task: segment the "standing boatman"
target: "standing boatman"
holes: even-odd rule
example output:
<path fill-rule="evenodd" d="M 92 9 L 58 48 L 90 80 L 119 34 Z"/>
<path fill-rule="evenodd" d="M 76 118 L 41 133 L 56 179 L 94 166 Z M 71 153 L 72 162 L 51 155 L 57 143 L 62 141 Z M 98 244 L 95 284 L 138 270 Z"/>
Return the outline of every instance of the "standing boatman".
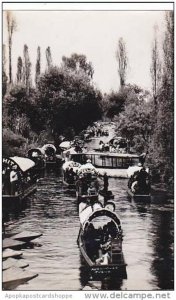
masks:
<path fill-rule="evenodd" d="M 103 177 L 104 183 L 104 191 L 106 195 L 108 191 L 108 187 L 109 185 L 107 173 L 105 172 Z"/>

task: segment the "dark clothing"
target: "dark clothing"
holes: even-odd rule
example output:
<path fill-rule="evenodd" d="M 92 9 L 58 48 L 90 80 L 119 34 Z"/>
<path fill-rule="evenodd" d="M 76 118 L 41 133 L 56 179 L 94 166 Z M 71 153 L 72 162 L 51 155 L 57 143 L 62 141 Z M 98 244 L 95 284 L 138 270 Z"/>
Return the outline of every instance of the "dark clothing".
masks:
<path fill-rule="evenodd" d="M 108 183 L 108 178 L 107 174 L 104 174 L 104 178 L 103 176 L 104 182 L 104 191 L 107 192 L 108 191 L 109 181 Z"/>

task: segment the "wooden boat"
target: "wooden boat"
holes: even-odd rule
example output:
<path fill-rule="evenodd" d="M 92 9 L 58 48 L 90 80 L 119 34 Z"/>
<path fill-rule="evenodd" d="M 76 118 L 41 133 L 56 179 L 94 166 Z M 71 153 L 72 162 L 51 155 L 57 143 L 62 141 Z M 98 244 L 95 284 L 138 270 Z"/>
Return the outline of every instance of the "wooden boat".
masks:
<path fill-rule="evenodd" d="M 24 254 L 20 251 L 13 250 L 8 248 L 9 249 L 5 249 L 2 253 L 2 258 L 5 259 L 9 258 L 10 257 L 14 258 L 18 258 L 22 256 Z"/>
<path fill-rule="evenodd" d="M 130 190 L 129 187 L 127 192 L 129 197 L 134 200 L 139 201 L 144 201 L 144 202 L 146 201 L 150 201 L 151 199 L 151 193 L 147 194 L 136 194 L 131 191 L 131 188 Z"/>
<path fill-rule="evenodd" d="M 46 166 L 45 159 L 45 154 L 43 149 L 41 148 L 31 148 L 30 150 L 29 148 L 28 154 L 28 158 L 34 161 L 35 165 L 35 167 L 34 168 L 38 176 L 40 175 L 41 171 L 43 171 L 44 170 Z"/>
<path fill-rule="evenodd" d="M 12 267 L 25 268 L 29 266 L 29 264 L 24 261 L 26 260 L 20 259 L 9 258 L 7 259 L 6 260 L 2 262 L 2 269 L 3 271 L 8 269 Z"/>
<path fill-rule="evenodd" d="M 2 248 L 3 250 L 8 248 L 15 249 L 21 249 L 23 245 L 24 246 L 26 243 L 24 242 L 15 240 L 12 238 L 5 238 L 4 240 L 3 238 L 2 244 Z"/>
<path fill-rule="evenodd" d="M 78 244 L 80 248 L 81 253 L 86 263 L 89 268 L 92 277 L 99 279 L 114 275 L 118 275 L 120 277 L 126 278 L 126 265 L 123 254 L 122 249 L 122 236 L 121 223 L 119 217 L 115 214 L 114 209 L 114 205 L 108 204 L 104 207 L 98 202 L 92 205 L 88 205 L 82 202 L 79 206 L 80 228 L 78 239 Z"/>
<path fill-rule="evenodd" d="M 43 235 L 41 234 L 43 233 L 38 233 L 27 231 L 23 231 L 23 232 L 16 234 L 12 236 L 13 240 L 17 240 L 26 242 L 30 242 L 30 241 L 35 239 Z"/>
<path fill-rule="evenodd" d="M 82 165 L 78 170 L 77 176 L 78 174 L 78 179 L 76 183 L 76 194 L 78 202 L 79 204 L 81 201 L 85 201 L 88 199 L 92 201 L 97 201 L 99 196 L 99 187 L 98 176 L 99 174 L 95 167 L 91 164 L 89 160 L 88 160 L 86 164 Z"/>
<path fill-rule="evenodd" d="M 24 283 L 38 276 L 38 274 L 33 273 L 26 270 L 24 270 L 20 268 L 15 267 L 11 267 L 4 271 L 3 270 L 2 276 L 2 280 L 3 290 L 13 289 L 19 285 Z"/>
<path fill-rule="evenodd" d="M 139 166 L 131 168 L 129 168 L 128 173 L 130 176 L 128 183 L 128 193 L 129 197 L 135 200 L 143 201 L 147 201 L 151 200 L 151 189 L 150 180 L 149 169 L 139 165 Z"/>
<path fill-rule="evenodd" d="M 81 166 L 81 164 L 73 161 L 67 161 L 63 164 L 62 168 L 63 176 L 63 184 L 70 189 L 74 189 L 75 191 L 76 187 L 77 175 L 78 170 Z"/>
<path fill-rule="evenodd" d="M 36 190 L 36 181 L 34 167 L 35 167 L 35 163 L 31 160 L 27 158 L 15 156 L 13 157 L 7 158 L 3 158 L 3 173 L 2 177 L 3 185 L 2 194 L 3 204 L 4 204 L 9 200 L 21 200 L 28 196 Z M 10 182 L 10 175 L 13 170 L 14 170 L 17 175 L 17 179 L 15 182 L 15 186 L 12 191 L 12 185 Z"/>
<path fill-rule="evenodd" d="M 117 153 L 94 151 L 87 151 L 89 152 L 77 153 L 70 153 L 69 158 L 69 159 L 80 163 L 83 164 L 89 159 L 90 159 L 91 163 L 96 167 L 99 173 L 99 174 L 103 176 L 105 170 L 108 176 L 109 177 L 113 177 L 126 178 L 128 177 L 127 172 L 129 166 L 135 166 L 139 163 L 140 159 L 140 156 L 136 154 L 126 153 Z"/>
<path fill-rule="evenodd" d="M 46 144 L 42 147 L 42 151 L 44 151 L 46 167 L 55 167 L 56 165 L 60 165 L 60 163 L 62 159 L 60 155 L 56 154 L 57 150 L 55 146 L 54 145 L 50 143 L 51 144 Z"/>

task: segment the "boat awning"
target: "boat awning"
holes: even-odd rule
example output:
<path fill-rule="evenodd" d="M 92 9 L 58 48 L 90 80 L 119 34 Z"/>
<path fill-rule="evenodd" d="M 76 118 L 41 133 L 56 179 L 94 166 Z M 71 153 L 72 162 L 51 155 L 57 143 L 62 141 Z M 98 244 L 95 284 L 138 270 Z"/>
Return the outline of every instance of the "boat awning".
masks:
<path fill-rule="evenodd" d="M 61 144 L 59 146 L 60 148 L 65 149 L 69 149 L 71 146 L 71 142 L 69 141 L 65 141 L 61 142 Z"/>
<path fill-rule="evenodd" d="M 86 223 L 89 222 L 94 221 L 96 218 L 101 217 L 108 217 L 114 221 L 118 226 L 121 224 L 120 218 L 113 212 L 110 210 L 106 208 L 102 208 L 99 204 L 99 206 L 95 207 L 89 206 L 82 211 L 79 216 L 80 217 L 80 221 L 84 229 Z"/>
<path fill-rule="evenodd" d="M 99 173 L 95 167 L 90 163 L 86 163 L 86 164 L 81 166 L 78 171 L 78 175 L 81 174 L 89 173 L 96 174 L 98 175 Z"/>
<path fill-rule="evenodd" d="M 31 159 L 22 157 L 14 156 L 15 157 L 10 157 L 10 160 L 16 164 L 21 170 L 23 172 L 25 172 L 35 166 L 35 164 Z"/>
<path fill-rule="evenodd" d="M 45 153 L 48 149 L 52 149 L 55 154 L 56 152 L 56 147 L 52 144 L 45 144 L 42 148 L 42 149 Z"/>
<path fill-rule="evenodd" d="M 81 164 L 77 162 L 72 161 L 68 161 L 64 163 L 62 167 L 64 171 L 67 169 L 73 168 L 74 171 L 78 170 L 81 166 Z"/>
<path fill-rule="evenodd" d="M 95 203 L 93 206 L 89 205 L 88 206 L 84 203 L 80 203 L 79 208 L 79 214 L 80 222 L 82 225 L 83 226 L 86 222 L 87 221 L 88 221 L 90 216 L 91 216 L 93 212 L 97 210 L 102 209 L 102 207 L 101 203 Z"/>
<path fill-rule="evenodd" d="M 28 156 L 32 156 L 33 151 L 34 152 L 37 152 L 39 156 L 40 155 L 44 155 L 44 150 L 41 148 L 32 148 L 28 150 Z"/>

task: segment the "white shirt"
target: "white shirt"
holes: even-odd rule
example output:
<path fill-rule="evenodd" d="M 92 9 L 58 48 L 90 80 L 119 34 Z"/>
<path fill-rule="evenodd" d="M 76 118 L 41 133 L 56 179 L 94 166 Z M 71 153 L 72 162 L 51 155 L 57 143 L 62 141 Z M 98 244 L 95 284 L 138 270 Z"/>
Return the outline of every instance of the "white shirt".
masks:
<path fill-rule="evenodd" d="M 13 170 L 10 172 L 10 182 L 13 182 L 18 180 L 17 172 Z"/>

